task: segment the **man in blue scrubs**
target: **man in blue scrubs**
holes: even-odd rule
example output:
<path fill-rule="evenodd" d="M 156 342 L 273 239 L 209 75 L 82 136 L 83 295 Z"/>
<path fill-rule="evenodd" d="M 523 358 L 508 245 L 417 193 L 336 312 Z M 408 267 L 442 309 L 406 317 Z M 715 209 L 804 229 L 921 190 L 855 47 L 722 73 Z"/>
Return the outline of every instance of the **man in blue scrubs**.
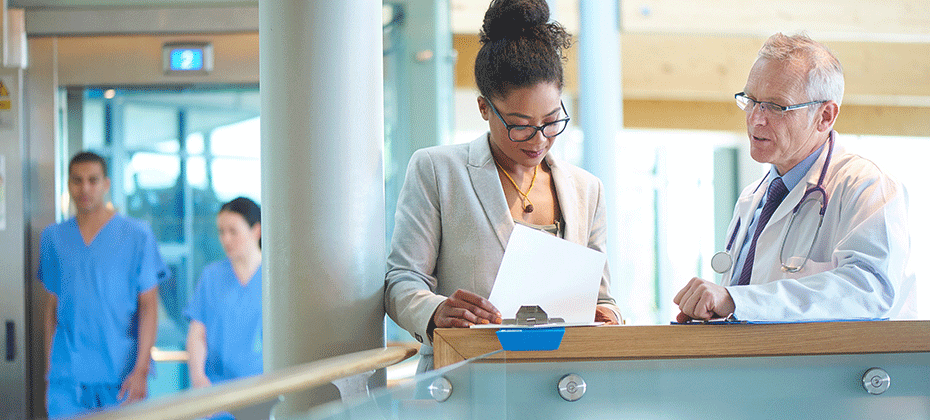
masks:
<path fill-rule="evenodd" d="M 49 292 L 45 314 L 45 325 L 49 360 L 47 404 L 50 418 L 67 417 L 141 400 L 146 397 L 151 355 L 157 328 L 157 284 L 168 276 L 167 270 L 158 251 L 154 237 L 149 227 L 138 221 L 118 214 L 103 202 L 110 185 L 104 160 L 96 154 L 83 152 L 74 156 L 69 165 L 68 189 L 77 211 L 76 216 L 64 222 L 48 226 L 43 232 L 38 277 Z"/>

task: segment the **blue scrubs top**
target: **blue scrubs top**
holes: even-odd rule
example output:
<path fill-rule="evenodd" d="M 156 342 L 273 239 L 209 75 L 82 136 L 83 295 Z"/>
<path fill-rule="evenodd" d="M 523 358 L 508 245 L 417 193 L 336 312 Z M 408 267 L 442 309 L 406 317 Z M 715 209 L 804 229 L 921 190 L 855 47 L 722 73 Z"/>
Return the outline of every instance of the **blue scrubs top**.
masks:
<path fill-rule="evenodd" d="M 58 298 L 56 330 L 54 334 L 48 380 L 53 381 L 69 381 L 88 384 L 120 384 L 132 370 L 137 356 L 138 327 L 137 316 L 138 295 L 151 289 L 168 277 L 168 271 L 157 248 L 157 244 L 150 228 L 142 222 L 116 214 L 101 229 L 90 245 L 85 245 L 75 218 L 48 226 L 42 233 L 41 251 L 38 279 Z"/>
<path fill-rule="evenodd" d="M 207 357 L 205 367 L 205 375 L 214 384 L 233 379 L 262 374 L 262 283 L 260 266 L 248 283 L 244 286 L 239 283 L 229 258 L 211 264 L 204 269 L 194 294 L 185 311 L 186 318 L 204 323 L 206 331 Z"/>

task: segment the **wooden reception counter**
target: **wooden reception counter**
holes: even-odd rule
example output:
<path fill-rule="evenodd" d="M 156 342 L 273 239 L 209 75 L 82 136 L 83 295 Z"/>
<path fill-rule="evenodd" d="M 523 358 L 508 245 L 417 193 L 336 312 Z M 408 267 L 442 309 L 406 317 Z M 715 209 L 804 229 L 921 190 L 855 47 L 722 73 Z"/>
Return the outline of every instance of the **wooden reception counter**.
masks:
<path fill-rule="evenodd" d="M 861 322 L 827 322 L 780 324 L 617 326 L 567 327 L 559 349 L 552 351 L 506 351 L 491 356 L 483 361 L 515 363 L 526 362 L 626 360 L 768 356 L 782 356 L 930 352 L 930 321 L 865 321 Z M 434 336 L 434 361 L 437 368 L 502 349 L 493 329 L 435 329 Z"/>

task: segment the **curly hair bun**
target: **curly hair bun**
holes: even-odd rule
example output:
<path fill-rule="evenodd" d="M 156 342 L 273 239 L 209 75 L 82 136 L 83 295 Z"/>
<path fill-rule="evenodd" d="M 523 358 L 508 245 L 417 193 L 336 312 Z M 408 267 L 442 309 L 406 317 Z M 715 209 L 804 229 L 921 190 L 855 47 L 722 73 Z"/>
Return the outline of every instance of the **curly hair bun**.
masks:
<path fill-rule="evenodd" d="M 485 15 L 481 33 L 482 43 L 504 39 L 511 39 L 523 36 L 527 31 L 545 24 L 549 21 L 550 15 L 548 4 L 543 0 L 493 0 Z"/>
<path fill-rule="evenodd" d="M 553 83 L 561 89 L 564 85 L 562 63 L 562 50 L 570 47 L 571 37 L 558 22 L 550 22 L 549 5 L 543 0 L 493 0 L 486 13 L 480 35 L 481 47 L 476 57 L 474 74 L 477 87 L 483 96 L 490 98 L 503 97 L 511 88 L 528 86 L 542 82 Z"/>

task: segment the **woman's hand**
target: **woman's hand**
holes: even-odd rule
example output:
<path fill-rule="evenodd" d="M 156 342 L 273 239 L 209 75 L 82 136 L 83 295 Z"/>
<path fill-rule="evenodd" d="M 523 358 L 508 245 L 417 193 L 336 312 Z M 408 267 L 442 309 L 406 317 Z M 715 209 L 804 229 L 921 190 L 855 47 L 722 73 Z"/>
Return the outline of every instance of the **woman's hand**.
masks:
<path fill-rule="evenodd" d="M 614 311 L 606 307 L 600 306 L 596 306 L 595 318 L 595 322 L 603 322 L 608 325 L 619 325 L 620 323 Z"/>
<path fill-rule="evenodd" d="M 433 316 L 433 322 L 437 328 L 459 327 L 466 328 L 474 324 L 486 324 L 491 323 L 500 324 L 502 320 L 501 313 L 487 299 L 466 290 L 459 289 L 450 296 L 438 307 Z"/>

